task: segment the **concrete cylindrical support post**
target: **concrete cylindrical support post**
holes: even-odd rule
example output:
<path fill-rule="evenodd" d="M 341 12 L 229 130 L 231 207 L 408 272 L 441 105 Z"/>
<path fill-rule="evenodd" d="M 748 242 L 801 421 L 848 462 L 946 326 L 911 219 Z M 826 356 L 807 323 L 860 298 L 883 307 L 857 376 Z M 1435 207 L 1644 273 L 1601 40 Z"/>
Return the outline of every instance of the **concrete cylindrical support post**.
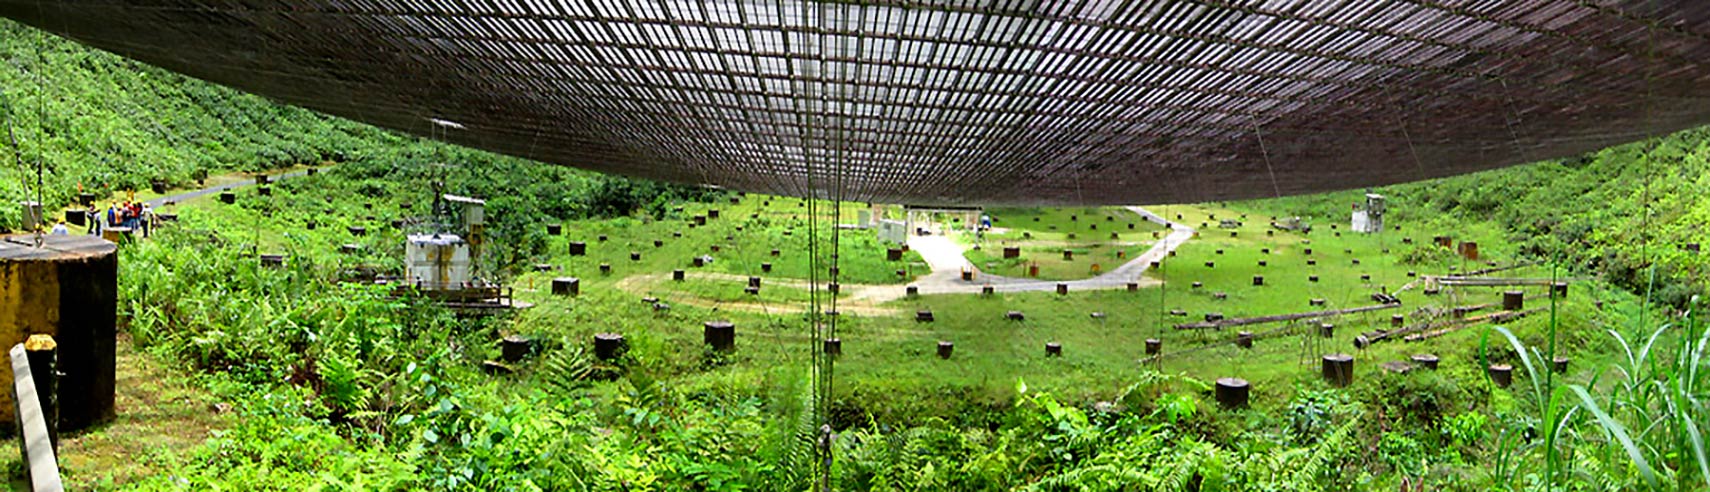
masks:
<path fill-rule="evenodd" d="M 1067 283 L 1056 283 L 1056 293 L 1059 295 L 1064 295 L 1068 294 L 1069 287 Z"/>
<path fill-rule="evenodd" d="M 622 357 L 627 350 L 627 343 L 623 335 L 615 333 L 599 333 L 594 335 L 594 352 L 596 357 L 600 360 L 609 361 L 616 360 Z"/>
<path fill-rule="evenodd" d="M 1130 292 L 1134 292 L 1138 290 L 1139 283 L 1135 282 L 1126 282 L 1126 290 Z"/>
<path fill-rule="evenodd" d="M 236 199 L 236 195 L 234 192 L 227 190 L 229 191 L 222 191 L 219 196 L 219 200 L 223 203 L 228 204 L 234 204 Z"/>
<path fill-rule="evenodd" d="M 351 235 L 356 236 L 366 236 L 366 228 L 363 226 L 350 226 L 346 229 Z"/>
<path fill-rule="evenodd" d="M 1014 321 L 1025 321 L 1025 315 L 1020 311 L 1008 311 L 1006 314 L 1006 319 Z"/>
<path fill-rule="evenodd" d="M 1062 357 L 1062 348 L 1059 342 L 1049 342 L 1045 344 L 1045 353 L 1047 357 Z"/>
<path fill-rule="evenodd" d="M 1323 356 L 1321 366 L 1322 377 L 1333 386 L 1344 387 L 1352 383 L 1354 359 L 1351 355 L 1338 353 Z"/>
<path fill-rule="evenodd" d="M 1158 339 L 1147 339 L 1145 342 L 1145 354 L 1150 355 L 1156 355 L 1161 353 L 1162 340 Z"/>
<path fill-rule="evenodd" d="M 672 271 L 672 280 L 677 281 L 681 281 L 685 280 L 686 276 L 686 272 L 681 269 L 676 269 Z"/>
<path fill-rule="evenodd" d="M 841 339 L 836 337 L 823 340 L 823 350 L 825 354 L 834 357 L 840 356 L 842 352 L 841 347 Z"/>
<path fill-rule="evenodd" d="M 632 251 L 629 255 L 631 261 L 641 261 L 641 253 L 636 251 Z"/>
<path fill-rule="evenodd" d="M 713 350 L 722 351 L 730 351 L 734 349 L 734 324 L 726 320 L 717 320 L 715 321 L 708 321 L 703 324 L 704 329 L 703 336 L 704 343 L 711 346 Z"/>
<path fill-rule="evenodd" d="M 546 228 L 549 235 L 553 236 L 557 236 L 562 234 L 562 224 L 547 224 Z"/>
<path fill-rule="evenodd" d="M 888 248 L 886 254 L 887 261 L 900 261 L 903 256 L 903 251 L 899 248 Z"/>
<path fill-rule="evenodd" d="M 1007 259 L 1015 258 L 1019 258 L 1020 254 L 1020 247 L 1004 247 L 1002 253 L 1002 258 Z"/>
<path fill-rule="evenodd" d="M 1568 357 L 1559 356 L 1552 359 L 1552 371 L 1559 374 L 1563 374 L 1567 372 L 1569 366 L 1570 360 Z"/>
<path fill-rule="evenodd" d="M 1517 312 L 1524 309 L 1524 292 L 1520 291 L 1505 291 L 1502 295 L 1502 305 L 1504 310 L 1509 311 Z"/>
<path fill-rule="evenodd" d="M 1319 335 L 1323 338 L 1330 338 L 1334 337 L 1335 329 L 1335 325 L 1328 323 L 1321 323 L 1318 327 Z"/>
<path fill-rule="evenodd" d="M 586 243 L 581 241 L 572 241 L 568 243 L 568 254 L 572 256 L 582 256 L 586 254 Z"/>
<path fill-rule="evenodd" d="M 1512 366 L 1507 364 L 1494 364 L 1488 367 L 1487 372 L 1490 378 L 1498 387 L 1505 388 L 1509 387 L 1512 383 Z"/>
<path fill-rule="evenodd" d="M 513 334 L 503 338 L 501 344 L 501 355 L 504 361 L 511 363 L 519 362 L 528 357 L 533 349 L 533 340 L 524 336 Z"/>
<path fill-rule="evenodd" d="M 938 357 L 942 359 L 949 359 L 953 355 L 954 347 L 953 342 L 947 341 L 938 341 L 936 352 Z"/>
<path fill-rule="evenodd" d="M 560 277 L 552 280 L 551 289 L 553 295 L 568 296 L 574 296 L 579 295 L 579 286 L 580 282 L 579 278 L 573 277 Z"/>
<path fill-rule="evenodd" d="M 1254 340 L 1254 333 L 1242 331 L 1237 334 L 1236 345 L 1250 350 L 1253 346 Z"/>
<path fill-rule="evenodd" d="M 282 268 L 285 262 L 285 258 L 283 255 L 273 254 L 264 254 L 260 256 L 260 265 L 267 268 Z"/>
<path fill-rule="evenodd" d="M 1264 277 L 1259 275 L 1252 276 L 1252 286 L 1264 286 Z"/>
<path fill-rule="evenodd" d="M 1410 360 L 1417 366 L 1432 370 L 1437 370 L 1439 363 L 1439 358 L 1433 354 L 1417 354 L 1410 356 Z"/>
<path fill-rule="evenodd" d="M 919 287 L 914 285 L 910 285 L 905 288 L 905 295 L 909 297 L 915 297 L 919 295 Z"/>
<path fill-rule="evenodd" d="M 1400 314 L 1396 314 L 1391 316 L 1390 320 L 1390 324 L 1392 328 L 1399 328 L 1404 326 L 1405 322 L 1405 316 Z"/>
<path fill-rule="evenodd" d="M 1221 378 L 1215 381 L 1215 398 L 1223 409 L 1234 409 L 1248 407 L 1250 387 L 1249 383 L 1243 379 L 1237 378 Z"/>
<path fill-rule="evenodd" d="M 1073 261 L 1074 252 L 1071 250 L 1066 249 L 1062 251 L 1063 261 Z"/>
<path fill-rule="evenodd" d="M 12 347 L 37 334 L 53 336 L 57 351 L 59 429 L 65 431 L 80 430 L 115 416 L 115 340 L 118 258 L 116 245 L 93 236 L 81 235 L 60 236 L 48 235 L 40 248 L 32 247 L 34 238 L 0 238 L 0 346 Z M 13 408 L 11 393 L 0 391 L 0 408 Z M 10 365 L 0 364 L 0 379 L 11 381 Z M 0 412 L 0 421 L 15 424 L 15 412 Z"/>
<path fill-rule="evenodd" d="M 932 322 L 935 320 L 933 312 L 930 310 L 925 309 L 917 311 L 916 322 Z"/>

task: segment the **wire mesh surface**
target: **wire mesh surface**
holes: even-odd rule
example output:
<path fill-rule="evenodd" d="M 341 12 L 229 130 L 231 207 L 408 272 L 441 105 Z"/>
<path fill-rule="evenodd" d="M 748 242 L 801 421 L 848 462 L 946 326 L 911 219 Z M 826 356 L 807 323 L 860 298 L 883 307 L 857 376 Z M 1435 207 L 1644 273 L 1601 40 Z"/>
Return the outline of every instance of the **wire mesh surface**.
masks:
<path fill-rule="evenodd" d="M 1686 0 L 1334 0 L 1204 1 L 1042 0 L 740 1 L 350 0 L 333 2 L 0 0 L 0 14 L 164 68 L 344 117 L 503 153 L 612 173 L 760 192 L 934 205 L 1159 203 L 1275 196 L 1418 180 L 1564 156 L 1710 122 L 1710 2 Z"/>

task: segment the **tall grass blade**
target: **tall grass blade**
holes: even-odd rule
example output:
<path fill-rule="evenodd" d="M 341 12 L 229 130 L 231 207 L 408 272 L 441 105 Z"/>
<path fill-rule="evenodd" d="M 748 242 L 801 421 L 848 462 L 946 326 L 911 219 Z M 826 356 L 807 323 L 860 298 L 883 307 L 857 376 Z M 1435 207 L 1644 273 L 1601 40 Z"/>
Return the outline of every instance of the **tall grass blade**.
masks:
<path fill-rule="evenodd" d="M 1540 406 L 1547 403 L 1543 401 L 1544 394 L 1540 385 L 1539 380 L 1528 350 L 1517 338 L 1511 331 L 1504 327 L 1497 326 L 1493 328 L 1506 338 L 1519 358 L 1527 372 L 1529 382 L 1533 387 L 1534 396 L 1538 398 Z"/>
<path fill-rule="evenodd" d="M 1579 385 L 1570 385 L 1569 389 L 1575 393 L 1581 401 L 1581 406 L 1591 413 L 1607 433 L 1618 443 L 1634 462 L 1649 485 L 1653 487 L 1657 485 L 1655 473 L 1639 448 L 1629 436 L 1624 426 L 1619 423 L 1601 409 L 1587 391 Z"/>

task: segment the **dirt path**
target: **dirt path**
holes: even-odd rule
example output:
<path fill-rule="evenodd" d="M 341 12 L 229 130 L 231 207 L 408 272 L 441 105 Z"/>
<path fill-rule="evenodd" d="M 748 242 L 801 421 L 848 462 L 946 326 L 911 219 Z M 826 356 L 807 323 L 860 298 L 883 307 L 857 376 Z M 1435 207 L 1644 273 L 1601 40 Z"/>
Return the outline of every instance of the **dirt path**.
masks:
<path fill-rule="evenodd" d="M 1170 227 L 1171 233 L 1155 243 L 1149 250 L 1117 268 L 1093 278 L 1061 282 L 1007 277 L 983 274 L 964 257 L 964 247 L 944 236 L 911 236 L 908 241 L 909 248 L 920 254 L 932 271 L 911 283 L 923 294 L 978 294 L 988 284 L 997 292 L 1024 292 L 1053 291 L 1058 283 L 1066 283 L 1071 290 L 1093 290 L 1125 288 L 1130 281 L 1146 288 L 1162 282 L 1143 276 L 1151 262 L 1160 260 L 1192 237 L 1194 230 L 1186 225 L 1171 222 L 1140 207 L 1130 205 L 1129 210 L 1148 220 Z M 844 284 L 840 286 L 849 296 L 838 300 L 837 311 L 867 316 L 890 316 L 899 314 L 901 310 L 881 305 L 906 296 L 907 285 Z M 701 307 L 767 312 L 780 309 L 802 312 L 808 310 L 805 302 L 767 304 L 738 302 L 720 302 L 703 299 L 681 298 L 668 301 Z M 618 282 L 618 288 L 643 295 L 653 289 L 670 290 L 659 286 L 668 280 L 665 274 L 644 274 L 625 278 Z M 744 276 L 713 272 L 688 272 L 690 278 L 740 282 L 747 280 Z M 802 289 L 810 288 L 809 282 L 790 279 L 767 279 L 768 285 Z M 965 269 L 976 272 L 973 281 L 963 281 L 960 275 Z"/>

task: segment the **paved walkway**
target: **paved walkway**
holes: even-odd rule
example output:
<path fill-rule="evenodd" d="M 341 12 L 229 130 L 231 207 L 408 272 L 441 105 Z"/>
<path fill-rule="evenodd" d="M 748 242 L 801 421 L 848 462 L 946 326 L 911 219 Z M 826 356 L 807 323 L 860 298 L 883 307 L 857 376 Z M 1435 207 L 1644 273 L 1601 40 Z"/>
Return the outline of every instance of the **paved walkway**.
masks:
<path fill-rule="evenodd" d="M 148 206 L 158 209 L 164 206 L 165 202 L 170 201 L 177 203 L 225 191 L 255 185 L 253 178 L 241 181 L 160 197 L 144 201 Z M 307 169 L 276 175 L 270 176 L 270 181 L 277 181 L 306 175 Z"/>
<path fill-rule="evenodd" d="M 978 294 L 988 284 L 997 292 L 1022 292 L 1053 291 L 1059 283 L 1067 283 L 1071 291 L 1125 288 L 1128 283 L 1134 282 L 1144 286 L 1156 285 L 1161 282 L 1143 276 L 1152 261 L 1158 261 L 1193 237 L 1194 229 L 1168 220 L 1140 207 L 1130 205 L 1129 210 L 1153 222 L 1164 225 L 1172 231 L 1145 252 L 1116 268 L 1093 278 L 1063 281 L 1017 278 L 983 274 L 964 257 L 965 248 L 944 236 L 911 236 L 908 241 L 910 249 L 920 254 L 931 269 L 931 273 L 915 279 L 914 283 L 881 285 L 863 284 L 846 284 L 840 286 L 850 297 L 838 301 L 839 310 L 858 312 L 888 313 L 893 310 L 877 307 L 881 304 L 905 297 L 907 286 L 916 286 L 921 294 Z M 663 276 L 654 274 L 623 279 L 618 286 L 634 292 L 644 291 L 650 281 Z M 779 279 L 767 281 L 772 285 L 807 289 L 807 281 Z M 714 279 L 747 279 L 730 274 L 692 273 L 693 276 Z M 976 271 L 973 281 L 963 281 L 960 275 L 965 270 Z M 721 303 L 722 307 L 742 308 L 747 307 L 736 303 Z"/>
<path fill-rule="evenodd" d="M 1067 283 L 1071 291 L 1123 288 L 1130 282 L 1139 282 L 1142 286 L 1155 285 L 1158 281 L 1142 277 L 1152 261 L 1160 260 L 1193 236 L 1194 230 L 1187 226 L 1169 221 L 1138 206 L 1129 206 L 1129 210 L 1150 221 L 1164 225 L 1172 230 L 1169 234 L 1157 242 L 1146 252 L 1116 268 L 1095 277 L 1077 280 L 1059 281 L 1006 277 L 981 273 L 963 257 L 964 248 L 943 236 L 914 236 L 909 239 L 910 248 L 922 255 L 932 269 L 932 273 L 916 280 L 913 285 L 917 286 L 921 294 L 945 294 L 978 293 L 988 284 L 997 292 L 1053 291 L 1059 283 Z M 866 288 L 858 288 L 853 295 L 854 299 L 869 299 L 896 298 L 905 293 L 905 286 L 873 286 L 872 293 Z M 974 280 L 965 281 L 960 277 L 963 269 L 975 270 Z M 887 290 L 896 290 L 894 298 Z"/>

